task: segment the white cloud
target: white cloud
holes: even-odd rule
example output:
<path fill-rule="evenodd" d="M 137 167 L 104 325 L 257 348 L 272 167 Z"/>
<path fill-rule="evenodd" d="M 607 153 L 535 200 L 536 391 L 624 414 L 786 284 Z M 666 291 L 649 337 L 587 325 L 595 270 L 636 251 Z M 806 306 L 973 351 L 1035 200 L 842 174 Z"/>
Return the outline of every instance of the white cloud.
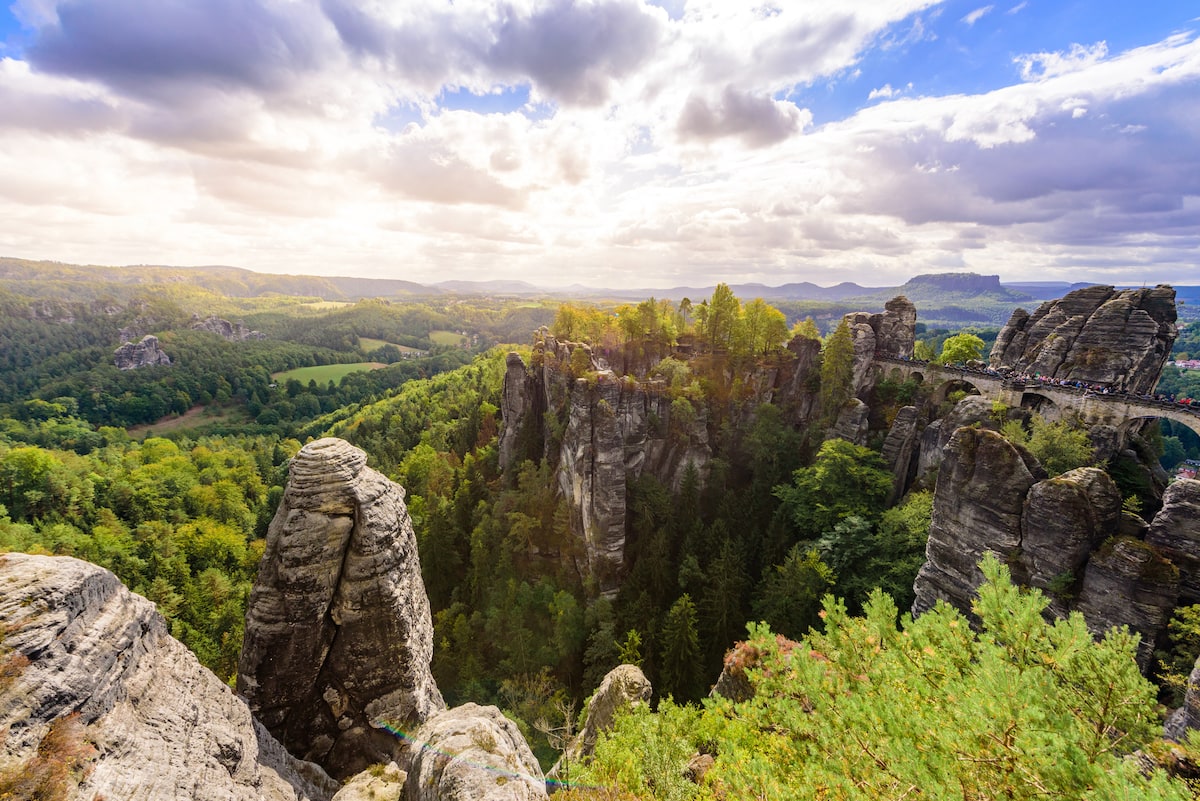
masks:
<path fill-rule="evenodd" d="M 1089 47 L 1079 44 L 1073 44 L 1069 51 L 1045 52 L 1019 55 L 1013 60 L 1020 68 L 1021 77 L 1026 81 L 1040 80 L 1071 72 L 1076 72 L 1095 65 L 1103 60 L 1108 54 L 1107 42 L 1101 41 Z"/>
<path fill-rule="evenodd" d="M 995 9 L 995 5 L 987 5 L 976 9 L 963 16 L 960 21 L 971 27 L 983 17 Z"/>
<path fill-rule="evenodd" d="M 912 84 L 887 83 L 869 92 L 869 108 L 814 128 L 811 112 L 785 99 L 854 74 L 870 47 L 908 47 L 932 35 L 933 0 L 782 4 L 770 14 L 753 4 L 692 0 L 676 16 L 631 0 L 597 0 L 566 7 L 533 0 L 350 4 L 341 0 L 210 0 L 227 8 L 248 8 L 246 46 L 184 52 L 176 62 L 151 24 L 135 30 L 145 47 L 127 58 L 163 66 L 150 78 L 108 56 L 100 20 L 137 21 L 132 0 L 92 0 L 91 15 L 76 16 L 38 58 L 0 60 L 0 108 L 21 110 L 0 118 L 0 254 L 83 262 L 234 263 L 254 269 L 388 274 L 423 280 L 511 275 L 552 282 L 660 285 L 734 277 L 771 283 L 856 277 L 880 285 L 941 266 L 1010 274 L 1019 265 L 1040 276 L 1079 268 L 1073 255 L 1184 264 L 1180 244 L 1195 238 L 1199 200 L 1200 45 L 1190 33 L 1126 53 L 1109 54 L 1105 43 L 1019 57 L 1023 82 L 980 95 L 914 97 Z M 527 85 L 539 112 L 480 113 L 439 109 L 435 98 L 448 85 L 493 94 L 517 82 Z M 52 25 L 57 5 L 25 0 L 27 17 Z M 379 121 L 401 106 L 412 115 L 392 131 Z M 63 49 L 86 31 L 102 37 L 77 52 Z M 200 40 L 219 41 L 225 30 L 217 19 Z M 149 16 L 165 25 L 179 0 Z"/>

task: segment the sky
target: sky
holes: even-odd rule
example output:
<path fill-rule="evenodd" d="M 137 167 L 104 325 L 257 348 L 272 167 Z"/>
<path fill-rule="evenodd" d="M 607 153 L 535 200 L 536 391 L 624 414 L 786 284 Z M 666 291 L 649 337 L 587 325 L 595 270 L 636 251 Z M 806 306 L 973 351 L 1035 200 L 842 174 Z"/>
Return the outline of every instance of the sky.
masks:
<path fill-rule="evenodd" d="M 18 0 L 0 9 L 0 256 L 99 264 L 232 265 L 263 272 L 402 278 L 415 281 L 519 279 L 543 286 L 663 287 L 734 282 L 896 285 L 919 273 L 972 271 L 1017 280 L 1200 284 L 1200 0 L 945 0 L 548 0 Z"/>

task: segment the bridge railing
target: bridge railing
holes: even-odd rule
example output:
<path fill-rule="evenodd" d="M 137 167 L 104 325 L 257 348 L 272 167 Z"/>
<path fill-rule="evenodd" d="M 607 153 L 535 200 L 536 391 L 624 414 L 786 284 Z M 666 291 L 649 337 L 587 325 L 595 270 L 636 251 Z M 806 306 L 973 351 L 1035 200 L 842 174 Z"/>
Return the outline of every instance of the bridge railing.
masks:
<path fill-rule="evenodd" d="M 964 366 L 949 367 L 931 361 L 880 355 L 875 357 L 876 362 L 904 365 L 915 369 L 932 370 L 944 374 L 982 378 L 1001 382 L 1005 388 L 1017 390 L 1062 392 L 1082 397 L 1090 397 L 1099 401 L 1141 406 L 1148 409 L 1174 410 L 1200 418 L 1200 399 L 1183 401 L 1156 395 L 1131 393 L 1126 390 L 1090 384 L 1084 382 L 1048 379 L 1040 377 L 1014 377 L 989 368 L 975 368 Z"/>

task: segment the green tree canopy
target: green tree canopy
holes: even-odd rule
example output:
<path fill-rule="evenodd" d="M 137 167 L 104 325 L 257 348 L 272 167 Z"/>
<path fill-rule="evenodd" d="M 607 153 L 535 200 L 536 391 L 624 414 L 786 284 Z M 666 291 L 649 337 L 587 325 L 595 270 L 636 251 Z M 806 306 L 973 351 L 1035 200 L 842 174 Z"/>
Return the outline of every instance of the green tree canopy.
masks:
<path fill-rule="evenodd" d="M 938 364 L 958 364 L 980 360 L 985 343 L 980 337 L 970 333 L 960 333 L 947 338 L 943 344 L 941 355 L 937 359 Z"/>

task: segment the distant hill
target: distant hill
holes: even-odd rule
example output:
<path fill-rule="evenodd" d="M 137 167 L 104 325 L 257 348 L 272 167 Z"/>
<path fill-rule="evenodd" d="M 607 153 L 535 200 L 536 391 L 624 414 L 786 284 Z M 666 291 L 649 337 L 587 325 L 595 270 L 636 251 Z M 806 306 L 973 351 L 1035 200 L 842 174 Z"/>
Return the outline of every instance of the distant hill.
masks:
<path fill-rule="evenodd" d="M 540 287 L 523 280 L 450 280 L 427 285 L 402 279 L 267 274 L 229 266 L 175 267 L 156 265 L 116 266 L 80 265 L 0 257 L 0 288 L 27 297 L 68 301 L 125 300 L 151 286 L 168 287 L 177 292 L 186 287 L 230 298 L 282 296 L 312 297 L 328 301 L 354 301 L 365 298 L 403 299 L 446 295 L 509 296 L 620 302 L 654 297 L 678 301 L 686 297 L 697 302 L 712 295 L 715 286 L 680 286 L 669 288 L 620 288 L 574 285 L 563 288 Z M 921 274 L 896 287 L 866 287 L 847 281 L 826 288 L 807 281 L 771 286 L 760 283 L 730 284 L 735 294 L 744 299 L 762 298 L 772 303 L 835 303 L 824 311 L 840 315 L 842 306 L 878 312 L 887 300 L 902 293 L 918 307 L 920 319 L 930 325 L 956 328 L 965 325 L 1000 326 L 1019 305 L 1031 310 L 1043 302 L 1090 284 L 1086 282 L 1036 281 L 1001 283 L 999 276 L 970 273 Z M 1177 286 L 1181 319 L 1200 318 L 1200 286 Z"/>
<path fill-rule="evenodd" d="M 368 297 L 412 297 L 439 294 L 439 290 L 406 280 L 266 274 L 229 266 L 175 267 L 152 265 L 120 266 L 78 265 L 0 257 L 0 281 L 9 289 L 20 294 L 36 297 L 46 296 L 46 288 L 52 288 L 52 295 L 58 299 L 90 300 L 105 294 L 120 298 L 154 285 L 189 285 L 230 297 L 260 297 L 274 295 L 317 297 L 327 300 L 355 300 Z M 62 297 L 63 286 L 75 286 L 75 292 L 68 291 L 69 297 Z"/>

